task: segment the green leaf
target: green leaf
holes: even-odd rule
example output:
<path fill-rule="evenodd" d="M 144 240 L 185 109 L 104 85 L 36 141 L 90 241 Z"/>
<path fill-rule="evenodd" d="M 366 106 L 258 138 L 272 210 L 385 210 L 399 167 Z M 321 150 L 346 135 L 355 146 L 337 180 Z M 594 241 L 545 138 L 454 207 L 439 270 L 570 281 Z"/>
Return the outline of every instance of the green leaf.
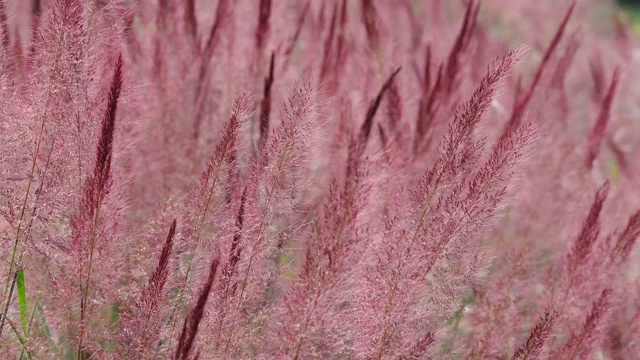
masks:
<path fill-rule="evenodd" d="M 111 308 L 111 319 L 110 319 L 113 324 L 117 323 L 119 319 L 119 310 L 118 306 L 114 304 Z"/>
<path fill-rule="evenodd" d="M 28 337 L 28 320 L 27 311 L 26 296 L 24 276 L 24 272 L 22 268 L 19 268 L 17 272 L 16 279 L 17 292 L 20 318 L 25 338 Z"/>
<path fill-rule="evenodd" d="M 614 180 L 618 180 L 620 176 L 620 170 L 616 161 L 614 160 L 610 160 L 608 161 L 609 171 L 611 175 L 611 176 Z"/>

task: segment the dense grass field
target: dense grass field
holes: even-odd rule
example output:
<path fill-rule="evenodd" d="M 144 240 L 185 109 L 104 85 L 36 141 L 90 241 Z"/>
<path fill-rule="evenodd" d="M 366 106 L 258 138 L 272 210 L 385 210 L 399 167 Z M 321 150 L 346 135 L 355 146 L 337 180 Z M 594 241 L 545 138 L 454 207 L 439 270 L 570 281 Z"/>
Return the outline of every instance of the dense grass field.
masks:
<path fill-rule="evenodd" d="M 0 359 L 640 359 L 640 255 L 635 244 L 640 232 L 640 74 L 639 9 L 607 0 L 31 0 L 0 0 Z"/>

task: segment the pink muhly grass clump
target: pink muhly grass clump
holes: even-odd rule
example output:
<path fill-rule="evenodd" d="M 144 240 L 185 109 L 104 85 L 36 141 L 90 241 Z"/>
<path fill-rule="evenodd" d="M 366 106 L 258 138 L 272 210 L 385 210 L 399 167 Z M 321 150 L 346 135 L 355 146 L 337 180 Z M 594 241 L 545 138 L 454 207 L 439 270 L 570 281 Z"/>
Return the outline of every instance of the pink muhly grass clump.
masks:
<path fill-rule="evenodd" d="M 612 5 L 592 0 L 533 3 L 501 0 L 440 1 L 324 0 L 295 1 L 109 0 L 90 2 L 76 0 L 0 1 L 0 242 L 4 285 L 0 302 L 0 354 L 3 358 L 148 359 L 537 359 L 636 358 L 640 347 L 640 285 L 635 244 L 640 233 L 639 168 L 632 154 L 638 150 L 636 64 L 637 35 Z"/>

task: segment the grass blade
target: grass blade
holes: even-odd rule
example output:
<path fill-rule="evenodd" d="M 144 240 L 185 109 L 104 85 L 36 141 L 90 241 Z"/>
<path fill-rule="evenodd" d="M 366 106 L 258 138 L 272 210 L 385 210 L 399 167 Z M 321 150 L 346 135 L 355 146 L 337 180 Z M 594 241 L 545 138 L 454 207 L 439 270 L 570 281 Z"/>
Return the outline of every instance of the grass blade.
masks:
<path fill-rule="evenodd" d="M 27 316 L 26 293 L 25 288 L 24 273 L 23 268 L 19 268 L 17 274 L 16 279 L 18 303 L 19 309 L 20 318 L 25 338 L 28 337 L 28 326 L 27 322 L 28 316 Z"/>
<path fill-rule="evenodd" d="M 26 339 L 22 336 L 20 334 L 14 323 L 7 317 L 3 315 L 2 315 L 5 319 L 7 323 L 13 331 L 22 346 L 22 348 L 26 353 L 27 357 L 32 360 L 32 356 L 31 353 L 27 347 L 27 343 Z"/>

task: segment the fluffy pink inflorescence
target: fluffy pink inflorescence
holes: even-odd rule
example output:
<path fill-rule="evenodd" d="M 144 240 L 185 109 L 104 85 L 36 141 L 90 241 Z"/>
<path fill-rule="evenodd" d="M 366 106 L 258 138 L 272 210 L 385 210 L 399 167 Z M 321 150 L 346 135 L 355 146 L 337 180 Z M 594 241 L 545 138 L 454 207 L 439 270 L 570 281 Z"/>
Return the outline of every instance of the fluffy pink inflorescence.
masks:
<path fill-rule="evenodd" d="M 148 359 L 635 359 L 640 350 L 640 275 L 635 244 L 640 233 L 640 168 L 633 156 L 638 150 L 637 55 L 638 38 L 623 11 L 604 1 L 412 0 L 259 0 L 100 0 L 0 1 L 0 279 L 0 358 Z"/>

